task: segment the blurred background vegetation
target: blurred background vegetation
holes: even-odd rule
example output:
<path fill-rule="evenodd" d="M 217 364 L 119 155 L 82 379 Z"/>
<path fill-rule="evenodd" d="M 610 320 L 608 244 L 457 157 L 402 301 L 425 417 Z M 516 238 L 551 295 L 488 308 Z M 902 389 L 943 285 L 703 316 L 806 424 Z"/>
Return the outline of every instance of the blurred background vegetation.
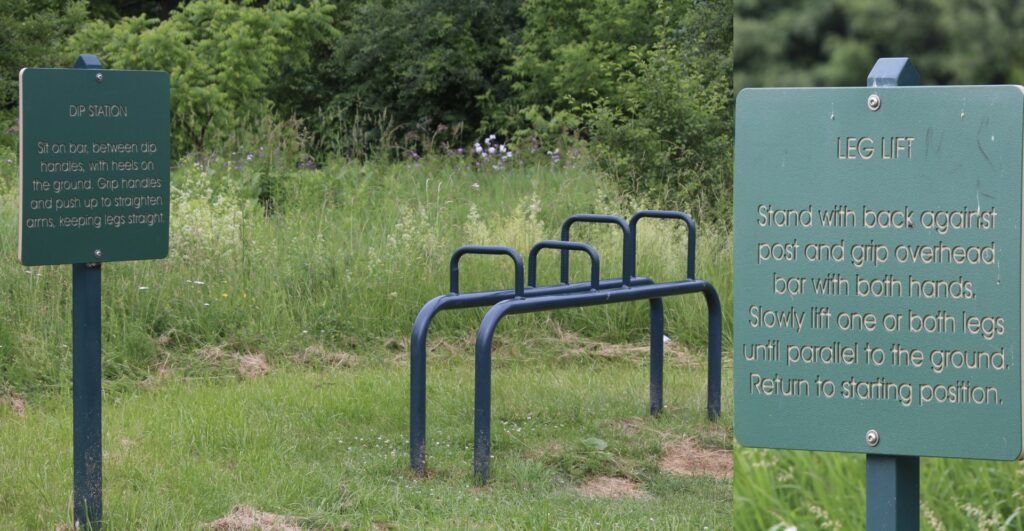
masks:
<path fill-rule="evenodd" d="M 921 74 L 923 84 L 1024 84 L 1024 2 L 1012 0 L 735 0 L 735 88 L 771 86 L 862 86 L 877 57 L 907 56 L 911 58 Z"/>
<path fill-rule="evenodd" d="M 0 134 L 0 148 L 13 152 L 16 141 L 17 73 L 21 67 L 69 66 L 79 53 L 96 53 L 107 68 L 168 70 L 172 81 L 172 134 L 176 157 L 200 153 L 241 151 L 269 137 L 282 144 L 291 164 L 318 164 L 330 158 L 394 160 L 464 150 L 492 133 L 522 153 L 577 147 L 629 192 L 653 193 L 662 206 L 686 207 L 722 221 L 731 218 L 732 58 L 732 3 L 727 0 L 467 0 L 459 2 L 440 0 L 282 0 L 256 1 L 198 0 L 190 2 L 139 0 L 0 0 Z"/>

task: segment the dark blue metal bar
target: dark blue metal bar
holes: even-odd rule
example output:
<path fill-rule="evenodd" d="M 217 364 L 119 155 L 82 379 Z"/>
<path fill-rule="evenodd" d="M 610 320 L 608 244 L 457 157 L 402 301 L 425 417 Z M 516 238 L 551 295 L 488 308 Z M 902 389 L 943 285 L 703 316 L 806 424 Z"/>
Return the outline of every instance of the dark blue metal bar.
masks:
<path fill-rule="evenodd" d="M 866 459 L 866 509 L 868 530 L 919 530 L 919 513 L 920 509 L 919 492 L 919 456 L 896 456 L 867 454 Z M 868 75 L 867 87 L 880 87 L 911 86 L 920 84 L 920 75 L 908 57 L 895 58 L 879 58 Z"/>
<path fill-rule="evenodd" d="M 528 261 L 528 285 L 531 287 L 536 287 L 537 254 L 543 249 L 561 249 L 563 253 L 567 253 L 571 250 L 583 251 L 589 255 L 591 260 L 591 281 L 592 289 L 600 289 L 600 259 L 595 249 L 591 246 L 584 243 L 565 241 L 543 240 L 533 246 L 530 251 Z M 567 281 L 563 279 L 562 283 L 567 285 Z M 623 281 L 625 284 L 625 276 Z"/>
<path fill-rule="evenodd" d="M 919 529 L 919 456 L 894 456 L 869 454 L 866 461 L 867 497 L 866 513 L 867 517 L 867 531 L 906 531 Z"/>
<path fill-rule="evenodd" d="M 520 297 L 524 296 L 523 262 L 518 252 L 510 247 L 495 246 L 470 245 L 458 248 L 453 254 L 450 261 L 450 292 L 457 294 L 459 291 L 459 264 L 461 257 L 467 254 L 498 255 L 506 255 L 512 258 L 515 268 L 515 296 Z"/>
<path fill-rule="evenodd" d="M 497 303 L 485 314 L 477 335 L 475 357 L 474 452 L 474 473 L 478 481 L 485 482 L 489 476 L 490 431 L 491 409 L 491 361 L 493 337 L 499 322 L 506 315 L 651 299 L 690 293 L 702 292 L 709 302 L 717 302 L 718 298 L 711 284 L 703 280 L 686 280 L 677 282 L 659 283 L 636 287 L 625 287 L 618 289 L 570 293 L 530 298 L 507 300 Z M 720 329 L 715 333 L 709 329 L 709 384 L 713 373 L 719 380 L 708 387 L 708 403 L 709 417 L 716 418 L 720 415 L 720 389 L 721 333 Z M 719 304 L 709 305 L 709 314 L 718 313 L 718 319 L 709 318 L 709 324 L 721 322 L 721 309 Z"/>
<path fill-rule="evenodd" d="M 471 293 L 441 295 L 427 302 L 421 309 L 414 323 L 410 341 L 410 464 L 415 474 L 423 476 L 426 472 L 425 458 L 426 434 L 426 366 L 427 350 L 426 343 L 430 325 L 434 316 L 445 310 L 490 306 L 504 300 L 511 299 L 514 295 L 513 290 L 502 290 Z M 525 297 L 547 296 L 592 290 L 590 281 L 565 285 L 546 286 L 525 289 Z M 609 279 L 600 282 L 601 291 L 623 287 L 622 279 Z M 641 277 L 632 278 L 634 286 L 654 284 L 652 279 Z"/>
<path fill-rule="evenodd" d="M 649 381 L 649 409 L 652 416 L 660 413 L 663 407 L 664 339 L 664 306 L 662 298 L 653 298 L 649 300 L 650 308 L 650 358 Z"/>
<path fill-rule="evenodd" d="M 635 256 L 637 232 L 637 224 L 640 219 L 647 218 L 676 219 L 684 221 L 687 227 L 688 232 L 687 237 L 687 279 L 695 279 L 696 235 L 695 223 L 690 215 L 684 212 L 659 210 L 643 210 L 633 215 L 629 222 L 630 233 L 632 241 L 630 246 L 633 251 L 633 262 L 630 266 L 631 274 L 636 274 Z"/>
<path fill-rule="evenodd" d="M 100 263 L 72 264 L 72 357 L 73 439 L 73 514 L 76 528 L 102 529 L 102 393 L 101 336 L 102 332 L 101 311 L 102 273 Z M 80 54 L 73 67 L 83 69 L 99 69 L 102 65 L 97 56 L 90 54 Z"/>
<path fill-rule="evenodd" d="M 631 236 L 631 231 L 625 220 L 617 216 L 594 214 L 577 214 L 569 217 L 563 222 L 561 229 L 561 241 L 569 241 L 571 227 L 576 223 L 582 222 L 589 223 L 606 223 L 618 225 L 623 232 L 623 255 L 622 276 L 624 284 L 628 286 L 635 273 L 630 267 L 635 261 L 635 251 L 632 245 L 634 240 Z M 560 279 L 561 283 L 569 284 L 569 250 L 563 250 L 561 254 Z"/>
<path fill-rule="evenodd" d="M 73 422 L 74 519 L 77 527 L 100 529 L 102 520 L 102 431 L 101 308 L 101 268 L 98 264 L 74 264 L 72 276 Z"/>

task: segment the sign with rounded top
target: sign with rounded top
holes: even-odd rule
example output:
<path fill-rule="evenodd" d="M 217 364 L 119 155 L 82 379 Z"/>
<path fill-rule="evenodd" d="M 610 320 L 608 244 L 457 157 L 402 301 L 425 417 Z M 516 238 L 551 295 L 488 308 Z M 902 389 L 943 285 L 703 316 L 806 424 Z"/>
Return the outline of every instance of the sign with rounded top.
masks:
<path fill-rule="evenodd" d="M 102 70 L 97 68 L 23 69 L 19 76 L 20 172 L 19 260 L 26 265 L 62 264 L 164 258 L 168 251 L 169 221 L 170 133 L 169 75 L 161 71 Z"/>
<path fill-rule="evenodd" d="M 1022 256 L 1022 183 L 1024 168 L 1024 88 L 1018 86 L 876 87 L 863 88 L 747 89 L 738 95 L 735 166 L 735 285 L 734 328 L 736 434 L 740 444 L 757 447 L 1010 460 L 1022 454 L 1021 266 Z"/>

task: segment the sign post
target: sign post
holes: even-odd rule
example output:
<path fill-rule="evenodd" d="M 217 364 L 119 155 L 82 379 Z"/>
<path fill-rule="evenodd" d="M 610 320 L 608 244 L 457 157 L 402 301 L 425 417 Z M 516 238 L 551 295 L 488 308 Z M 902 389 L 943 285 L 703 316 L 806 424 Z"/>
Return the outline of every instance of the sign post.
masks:
<path fill-rule="evenodd" d="M 866 529 L 891 531 L 919 529 L 920 458 L 916 456 L 875 455 L 868 453 L 866 457 Z M 913 64 L 906 58 L 882 58 L 877 61 L 867 79 L 867 87 L 911 86 L 920 84 L 920 76 Z M 877 432 L 874 436 L 875 444 L 879 442 Z"/>
<path fill-rule="evenodd" d="M 102 262 L 164 258 L 168 252 L 170 151 L 169 126 L 169 78 L 167 72 L 102 70 L 97 56 L 82 54 L 71 69 L 23 69 L 19 75 L 20 171 L 19 261 L 28 266 L 72 264 L 73 505 L 75 525 L 102 528 L 102 413 L 101 312 Z"/>
<path fill-rule="evenodd" d="M 866 453 L 868 529 L 917 529 L 919 522 L 919 456 L 1008 460 L 1019 459 L 1024 448 L 1021 342 L 1022 182 L 1024 178 L 1024 86 L 919 86 L 919 76 L 907 58 L 878 60 L 865 87 L 746 89 L 737 98 L 735 201 L 735 417 L 737 440 L 749 447 Z"/>

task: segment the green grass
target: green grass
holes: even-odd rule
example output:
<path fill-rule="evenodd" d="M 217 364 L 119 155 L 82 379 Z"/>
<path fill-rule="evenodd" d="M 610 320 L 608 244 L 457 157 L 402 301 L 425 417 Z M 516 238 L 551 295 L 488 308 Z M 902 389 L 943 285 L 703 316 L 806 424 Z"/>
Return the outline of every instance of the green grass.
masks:
<path fill-rule="evenodd" d="M 742 449 L 734 450 L 736 529 L 767 529 L 783 523 L 803 529 L 856 529 L 865 527 L 865 457 L 860 455 L 797 451 Z M 1024 465 L 1019 462 L 1003 462 L 921 458 L 921 529 L 951 530 L 966 529 L 1024 529 Z"/>
<path fill-rule="evenodd" d="M 646 368 L 637 355 L 567 357 L 550 343 L 522 356 L 500 351 L 495 362 L 492 477 L 487 487 L 477 487 L 472 477 L 472 365 L 461 355 L 442 350 L 431 360 L 428 393 L 428 478 L 417 479 L 408 472 L 408 368 L 402 356 L 389 352 L 368 353 L 353 367 L 328 369 L 276 368 L 264 377 L 183 379 L 175 373 L 147 385 L 123 382 L 107 384 L 104 415 L 104 481 L 105 523 L 109 529 L 195 528 L 218 519 L 240 504 L 295 518 L 304 528 L 369 528 L 375 524 L 396 524 L 404 528 L 576 528 L 727 529 L 732 525 L 732 491 L 730 481 L 662 473 L 657 465 L 663 444 L 689 436 L 710 447 L 728 448 L 731 443 L 731 400 L 718 424 L 705 420 L 703 367 L 670 362 L 666 375 L 667 410 L 659 419 L 646 416 Z M 25 418 L 0 407 L 0 529 L 43 529 L 70 521 L 71 461 L 70 399 L 67 392 L 43 392 L 30 401 Z M 579 493 L 578 486 L 597 474 L 630 478 L 647 494 L 639 499 L 590 498 Z M 598 451 L 590 438 L 605 440 L 607 448 Z"/>
<path fill-rule="evenodd" d="M 193 375 L 210 373 L 201 351 L 214 345 L 230 351 L 259 353 L 272 361 L 287 359 L 309 348 L 332 350 L 375 347 L 407 338 L 417 311 L 428 299 L 448 291 L 448 262 L 451 251 L 464 244 L 512 245 L 525 256 L 536 240 L 557 238 L 561 220 L 574 213 L 591 212 L 629 215 L 638 209 L 658 206 L 619 199 L 613 188 L 587 168 L 532 164 L 501 171 L 478 171 L 441 161 L 417 164 L 339 163 L 314 171 L 265 172 L 227 169 L 209 161 L 184 163 L 172 176 L 171 252 L 168 259 L 104 265 L 104 374 L 107 379 L 141 380 L 158 367 L 173 366 Z M 70 267 L 64 266 L 25 268 L 16 264 L 16 190 L 0 194 L 0 236 L 0 387 L 23 393 L 68 384 L 70 363 Z M 611 343 L 641 337 L 649 319 L 644 305 L 615 305 L 587 311 L 566 311 L 522 317 L 509 326 L 546 338 L 559 327 Z M 651 220 L 641 223 L 638 272 L 662 281 L 682 278 L 685 270 L 685 231 L 676 222 Z M 731 236 L 713 226 L 699 228 L 698 276 L 712 280 L 722 295 L 723 308 L 731 305 Z M 668 336 L 697 347 L 705 343 L 705 307 L 701 297 L 675 297 L 666 302 Z M 512 287 L 511 261 L 501 257 L 466 257 L 462 265 L 462 291 Z M 621 237 L 609 226 L 579 226 L 572 238 L 594 243 L 601 253 L 604 277 L 615 277 L 621 269 Z M 462 337 L 479 323 L 483 310 L 442 315 L 431 330 L 435 337 Z M 541 253 L 540 283 L 557 282 L 557 252 Z M 276 197 L 271 214 L 253 198 L 252 187 L 273 189 Z M 573 280 L 586 279 L 586 263 L 573 259 Z M 730 312 L 726 312 L 725 338 L 731 337 Z"/>
<path fill-rule="evenodd" d="M 657 468 L 664 446 L 685 437 L 715 449 L 731 447 L 731 396 L 724 396 L 724 417 L 714 425 L 705 420 L 706 310 L 701 296 L 674 297 L 666 301 L 666 334 L 672 338 L 666 381 L 667 412 L 657 419 L 646 416 L 648 307 L 642 302 L 508 317 L 496 336 L 492 480 L 482 489 L 472 479 L 472 339 L 485 309 L 442 313 L 432 326 L 428 384 L 428 479 L 413 478 L 408 471 L 408 334 L 421 304 L 447 291 L 449 254 L 463 244 L 508 244 L 525 255 L 536 240 L 558 238 L 561 220 L 575 212 L 622 214 L 659 205 L 626 200 L 589 168 L 530 163 L 501 171 L 479 171 L 440 159 L 417 164 L 335 163 L 315 171 L 224 168 L 223 159 L 186 160 L 172 175 L 171 255 L 165 260 L 103 265 L 105 516 L 110 529 L 197 528 L 243 505 L 291 517 L 308 529 L 398 524 L 405 528 L 731 528 L 733 491 L 728 480 L 670 475 Z M 10 164 L 0 166 L 0 225 L 13 229 L 0 231 L 0 528 L 50 528 L 71 520 L 70 267 L 20 267 L 15 260 L 17 203 Z M 651 220 L 641 224 L 637 272 L 661 280 L 682 279 L 685 269 L 685 233 L 678 223 Z M 724 307 L 731 306 L 731 236 L 714 226 L 700 228 L 698 274 L 718 286 Z M 512 269 L 507 258 L 471 256 L 462 261 L 462 291 L 511 287 Z M 572 238 L 594 244 L 601 253 L 605 279 L 621 272 L 621 236 L 609 226 L 577 226 Z M 578 487 L 595 476 L 627 477 L 646 493 L 641 499 L 589 498 Z M 270 363 L 270 375 L 249 379 L 239 377 L 239 360 L 245 357 Z M 542 253 L 540 283 L 556 283 L 557 252 Z M 574 258 L 573 280 L 586 279 L 587 263 Z M 13 400 L 29 403 L 25 418 L 9 407 Z M 273 202 L 256 200 L 269 192 Z"/>

